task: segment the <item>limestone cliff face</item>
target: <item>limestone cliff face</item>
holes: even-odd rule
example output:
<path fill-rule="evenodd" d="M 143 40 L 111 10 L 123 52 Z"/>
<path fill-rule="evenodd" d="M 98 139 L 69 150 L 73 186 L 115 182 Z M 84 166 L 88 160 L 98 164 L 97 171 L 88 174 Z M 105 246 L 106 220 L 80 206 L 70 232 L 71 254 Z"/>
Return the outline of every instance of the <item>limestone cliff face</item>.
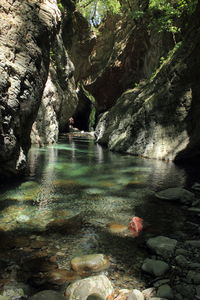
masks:
<path fill-rule="evenodd" d="M 0 29 L 0 131 L 0 173 L 6 175 L 17 173 L 23 168 L 26 158 L 26 154 L 30 144 L 30 135 L 31 129 L 39 108 L 44 88 L 48 76 L 50 47 L 60 22 L 60 13 L 56 4 L 56 0 L 46 0 L 42 1 L 26 0 L 0 0 L 0 12 L 1 16 Z"/>
<path fill-rule="evenodd" d="M 78 103 L 78 99 L 76 91 L 75 82 L 73 75 L 74 73 L 74 67 L 64 46 L 61 31 L 59 31 L 52 46 L 51 55 L 50 65 L 48 77 L 43 94 L 42 101 L 38 113 L 36 120 L 33 125 L 32 129 L 31 136 L 32 143 L 40 144 L 51 144 L 57 142 L 59 133 L 60 132 L 65 131 L 68 123 L 68 120 L 73 114 Z"/>
<path fill-rule="evenodd" d="M 96 101 L 96 107 L 98 114 L 112 107 L 123 92 L 129 88 L 133 87 L 134 83 L 138 82 L 142 79 L 147 78 L 158 65 L 161 56 L 167 52 L 171 46 L 172 42 L 170 36 L 151 31 L 149 30 L 148 25 L 149 24 L 148 15 L 145 18 L 138 20 L 137 24 L 126 12 L 124 17 L 116 15 L 109 15 L 105 21 L 100 26 L 97 33 L 92 31 L 87 22 L 77 11 L 71 12 L 71 26 L 73 29 L 73 33 L 69 49 L 70 55 L 75 66 L 75 78 L 77 82 L 82 81 L 85 87 L 94 97 Z"/>
<path fill-rule="evenodd" d="M 102 116 L 97 127 L 97 138 L 100 143 L 105 144 L 112 150 L 134 154 L 152 158 L 181 160 L 190 159 L 198 160 L 200 156 L 200 141 L 199 134 L 200 126 L 199 122 L 200 116 L 200 94 L 199 90 L 200 82 L 200 60 L 199 56 L 200 38 L 200 34 L 199 30 L 200 24 L 199 16 L 200 12 L 200 5 L 198 5 L 196 12 L 191 22 L 188 32 L 182 45 L 168 59 L 152 79 L 141 84 L 137 88 L 128 91 L 121 96 L 114 107 Z"/>

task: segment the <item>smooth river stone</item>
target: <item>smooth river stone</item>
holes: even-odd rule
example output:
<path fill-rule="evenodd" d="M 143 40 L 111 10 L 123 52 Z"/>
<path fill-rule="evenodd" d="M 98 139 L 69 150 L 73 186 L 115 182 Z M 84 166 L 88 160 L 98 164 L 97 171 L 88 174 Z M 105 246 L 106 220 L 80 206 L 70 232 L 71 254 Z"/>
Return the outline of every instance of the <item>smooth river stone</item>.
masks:
<path fill-rule="evenodd" d="M 169 237 L 162 236 L 158 236 L 153 238 L 148 239 L 147 244 L 148 247 L 154 252 L 158 255 L 159 255 L 165 258 L 169 258 L 170 257 L 174 254 L 177 243 L 177 240 L 168 238 Z"/>
<path fill-rule="evenodd" d="M 78 279 L 80 279 L 80 277 L 76 272 L 64 270 L 65 269 L 59 269 L 51 271 L 48 274 L 48 281 L 55 284 L 60 285 L 61 285 L 66 282 L 70 282 L 74 281 Z"/>
<path fill-rule="evenodd" d="M 107 299 L 107 297 L 113 293 L 113 288 L 111 283 L 109 279 L 104 275 L 100 275 L 98 276 L 94 276 L 79 280 L 73 283 L 66 289 L 65 296 L 66 296 L 68 300 L 76 300 L 74 299 L 83 300 L 94 299 L 103 300 Z"/>
<path fill-rule="evenodd" d="M 108 224 L 107 226 L 109 230 L 113 233 L 120 233 L 126 231 L 128 228 L 128 226 L 120 224 L 116 224 L 112 223 L 114 224 Z"/>
<path fill-rule="evenodd" d="M 73 270 L 79 272 L 86 271 L 97 272 L 105 269 L 109 267 L 110 265 L 108 258 L 103 254 L 93 254 L 89 255 L 85 255 L 73 258 L 71 261 L 71 265 Z"/>
<path fill-rule="evenodd" d="M 155 196 L 159 199 L 169 201 L 177 201 L 184 204 L 188 204 L 192 203 L 195 199 L 195 195 L 191 192 L 185 189 L 181 188 L 168 188 L 168 189 L 161 191 L 157 193 L 155 193 Z"/>
<path fill-rule="evenodd" d="M 163 261 L 157 260 L 146 258 L 142 266 L 142 270 L 148 273 L 152 274 L 156 276 L 162 276 L 165 272 L 169 270 L 169 265 Z"/>

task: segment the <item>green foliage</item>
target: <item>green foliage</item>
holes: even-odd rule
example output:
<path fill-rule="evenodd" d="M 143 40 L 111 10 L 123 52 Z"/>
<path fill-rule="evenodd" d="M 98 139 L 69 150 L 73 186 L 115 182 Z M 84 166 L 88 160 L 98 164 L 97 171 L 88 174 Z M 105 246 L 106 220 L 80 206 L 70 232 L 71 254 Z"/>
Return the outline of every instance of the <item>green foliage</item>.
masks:
<path fill-rule="evenodd" d="M 65 10 L 63 3 L 63 1 L 59 0 L 57 0 L 57 4 L 59 9 L 60 9 L 61 13 L 63 14 Z"/>
<path fill-rule="evenodd" d="M 158 30 L 159 32 L 163 31 L 167 31 L 172 33 L 174 34 L 180 31 L 181 19 L 182 16 L 190 16 L 193 12 L 197 4 L 197 0 L 150 0 L 149 5 L 149 9 L 153 17 L 152 22 L 150 26 L 152 26 Z"/>
<path fill-rule="evenodd" d="M 150 81 L 152 81 L 157 75 L 163 66 L 170 62 L 172 59 L 174 55 L 182 45 L 182 41 L 178 42 L 173 48 L 174 49 L 171 49 L 165 57 L 161 57 L 160 60 L 160 64 L 158 68 L 151 74 Z"/>
<path fill-rule="evenodd" d="M 92 25 L 95 26 L 99 25 L 109 12 L 111 14 L 116 14 L 120 12 L 120 10 L 121 6 L 119 1 L 117 0 L 78 0 L 77 3 L 77 8 Z"/>
<path fill-rule="evenodd" d="M 143 18 L 144 13 L 145 15 L 144 11 L 140 10 L 135 10 L 133 11 L 132 11 L 131 15 L 135 21 L 136 20 L 137 20 L 141 18 L 142 16 Z"/>

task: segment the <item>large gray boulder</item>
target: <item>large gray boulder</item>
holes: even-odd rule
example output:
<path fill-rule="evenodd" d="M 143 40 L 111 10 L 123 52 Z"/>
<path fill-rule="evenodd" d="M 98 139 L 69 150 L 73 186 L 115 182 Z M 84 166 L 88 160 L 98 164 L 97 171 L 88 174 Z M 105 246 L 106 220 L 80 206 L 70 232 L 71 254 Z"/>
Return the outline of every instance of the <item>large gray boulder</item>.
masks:
<path fill-rule="evenodd" d="M 107 296 L 111 295 L 113 292 L 113 288 L 111 283 L 107 277 L 103 275 L 98 275 L 100 276 L 94 276 L 79 280 L 73 283 L 66 289 L 65 296 L 66 296 L 68 300 L 76 300 L 74 299 L 83 300 L 87 300 L 89 296 L 94 296 L 103 300 L 106 300 Z"/>
<path fill-rule="evenodd" d="M 177 240 L 168 238 L 168 237 L 163 236 L 160 236 L 156 237 L 148 239 L 147 244 L 148 247 L 155 253 L 165 258 L 169 258 L 174 254 L 177 243 Z"/>

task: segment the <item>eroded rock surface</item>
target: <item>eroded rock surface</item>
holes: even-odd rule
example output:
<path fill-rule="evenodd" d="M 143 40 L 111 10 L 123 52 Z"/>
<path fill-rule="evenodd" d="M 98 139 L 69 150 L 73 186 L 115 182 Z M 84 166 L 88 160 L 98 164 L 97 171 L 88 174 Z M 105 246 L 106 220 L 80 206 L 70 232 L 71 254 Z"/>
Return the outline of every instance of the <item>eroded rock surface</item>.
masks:
<path fill-rule="evenodd" d="M 37 118 L 33 125 L 31 135 L 32 143 L 41 144 L 51 144 L 57 142 L 59 133 L 67 129 L 69 119 L 73 114 L 77 105 L 78 101 L 78 96 L 77 98 L 75 83 L 73 75 L 74 71 L 74 67 L 69 57 L 65 47 L 63 43 L 62 35 L 60 30 L 56 37 L 54 42 L 50 51 L 51 55 L 51 59 L 48 77 L 43 94 L 42 101 L 38 113 Z"/>
<path fill-rule="evenodd" d="M 108 278 L 104 275 L 98 275 L 100 276 L 96 276 L 90 277 L 77 281 L 69 286 L 66 290 L 65 295 L 69 300 L 78 299 L 83 300 L 87 300 L 89 296 L 96 296 L 100 299 L 105 300 L 108 296 L 112 294 L 113 290 L 112 284 L 111 283 Z"/>
<path fill-rule="evenodd" d="M 199 128 L 199 86 L 200 82 L 199 69 L 200 69 L 199 48 L 200 35 L 199 30 L 199 20 L 200 4 L 197 8 L 190 27 L 185 39 L 179 49 L 175 48 L 175 54 L 171 54 L 154 76 L 148 81 L 142 83 L 137 87 L 124 93 L 118 100 L 115 106 L 105 115 L 103 115 L 98 124 L 96 132 L 98 141 L 102 144 L 108 145 L 111 150 L 139 155 L 147 157 L 178 161 L 187 159 L 190 160 L 199 160 L 199 149 L 200 141 L 198 136 Z"/>
<path fill-rule="evenodd" d="M 0 0 L 0 7 L 1 20 L 0 29 L 1 34 L 0 53 L 0 141 L 0 162 L 1 168 L 0 173 L 4 175 L 9 175 L 18 173 L 25 165 L 27 151 L 30 145 L 30 136 L 31 128 L 36 116 L 41 100 L 48 73 L 50 46 L 60 22 L 60 13 L 57 6 L 56 0 L 36 1 L 24 0 L 26 1 Z"/>

